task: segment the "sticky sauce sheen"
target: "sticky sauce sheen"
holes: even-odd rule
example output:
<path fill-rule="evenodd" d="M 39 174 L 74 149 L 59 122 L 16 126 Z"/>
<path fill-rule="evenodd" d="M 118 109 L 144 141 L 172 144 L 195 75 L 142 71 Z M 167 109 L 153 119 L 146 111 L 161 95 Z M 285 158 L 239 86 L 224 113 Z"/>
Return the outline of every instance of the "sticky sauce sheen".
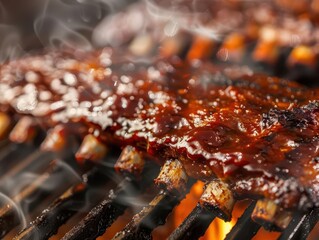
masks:
<path fill-rule="evenodd" d="M 303 89 L 297 84 L 261 75 L 253 75 L 240 68 L 230 68 L 222 69 L 207 63 L 194 67 L 177 59 L 166 61 L 159 60 L 151 64 L 135 64 L 117 59 L 110 54 L 106 56 L 104 50 L 86 54 L 52 53 L 11 62 L 1 67 L 0 74 L 0 90 L 5 93 L 0 96 L 1 107 L 9 106 L 20 114 L 32 114 L 50 127 L 58 123 L 82 122 L 88 128 L 93 126 L 101 132 L 101 140 L 114 142 L 121 145 L 135 145 L 151 154 L 158 156 L 164 161 L 168 158 L 179 158 L 189 175 L 207 181 L 217 176 L 229 183 L 238 196 L 264 196 L 274 200 L 285 207 L 300 207 L 301 202 L 307 207 L 316 203 L 319 198 L 319 166 L 316 160 L 319 148 L 317 115 L 319 108 L 316 99 L 317 90 Z"/>

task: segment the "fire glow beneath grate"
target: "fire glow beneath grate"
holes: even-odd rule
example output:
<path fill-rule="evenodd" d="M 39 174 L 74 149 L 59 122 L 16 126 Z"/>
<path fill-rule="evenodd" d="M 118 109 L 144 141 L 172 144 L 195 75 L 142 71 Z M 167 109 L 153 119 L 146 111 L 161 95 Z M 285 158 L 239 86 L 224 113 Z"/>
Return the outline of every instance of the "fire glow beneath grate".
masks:
<path fill-rule="evenodd" d="M 196 205 L 203 191 L 204 184 L 198 180 L 192 187 L 190 191 L 177 207 L 176 207 L 168 218 L 166 223 L 162 226 L 157 227 L 154 231 L 152 235 L 154 240 L 160 240 L 168 238 L 172 231 L 178 227 L 189 214 Z M 242 215 L 244 211 L 248 206 L 250 201 L 246 201 L 238 202 L 235 206 L 233 213 L 233 219 L 229 222 L 225 222 L 222 220 L 217 218 L 211 223 L 204 236 L 199 239 L 203 240 L 207 240 L 211 239 L 218 240 L 224 240 L 227 234 L 235 224 L 238 218 Z M 135 211 L 128 209 L 125 213 L 116 220 L 112 226 L 108 229 L 104 235 L 98 238 L 98 240 L 107 240 L 112 238 L 118 232 L 124 228 L 127 223 L 131 220 L 133 216 L 137 213 L 138 209 L 135 209 Z M 275 232 L 270 232 L 263 229 L 260 229 L 257 235 L 252 239 L 259 240 L 276 239 L 281 233 Z M 69 230 L 70 226 L 62 226 L 58 234 L 50 238 L 52 240 L 57 240 L 61 239 L 68 230 Z M 70 221 L 69 225 L 74 225 L 78 221 L 77 218 L 80 219 L 85 216 L 81 213 L 78 217 Z M 311 235 L 309 240 L 312 240 Z"/>
<path fill-rule="evenodd" d="M 242 215 L 244 211 L 248 206 L 250 201 L 239 201 L 235 206 L 233 212 L 233 217 L 230 222 L 226 222 L 222 220 L 217 218 L 211 222 L 204 236 L 199 239 L 203 240 L 207 240 L 212 239 L 221 240 L 225 239 L 226 235 L 232 228 L 236 223 L 237 219 Z M 199 181 L 194 184 L 190 191 L 190 193 L 186 195 L 185 199 L 173 210 L 172 215 L 168 218 L 172 221 L 173 229 L 177 228 L 190 213 L 197 203 L 203 191 L 204 184 Z M 272 233 L 268 231 L 261 229 L 258 233 L 253 239 L 256 240 L 275 239 L 281 234 L 277 233 Z M 154 239 L 158 240 L 167 238 L 171 232 L 169 231 L 162 235 L 157 235 L 156 230 L 153 235 Z M 167 224 L 162 227 L 158 228 L 165 228 L 172 229 L 172 227 Z"/>
<path fill-rule="evenodd" d="M 160 240 L 168 238 L 172 231 L 177 228 L 190 213 L 197 203 L 203 191 L 204 184 L 198 180 L 192 187 L 189 194 L 187 194 L 185 198 L 172 212 L 170 216 L 169 216 L 165 225 L 157 227 L 154 231 L 152 235 L 154 240 Z M 250 202 L 249 200 L 246 201 L 241 201 L 236 204 L 233 213 L 233 219 L 229 222 L 225 222 L 222 220 L 217 218 L 211 223 L 204 236 L 199 239 L 203 240 L 207 240 L 211 239 L 218 240 L 224 240 L 227 234 L 232 228 L 236 223 L 237 219 L 242 215 L 244 211 L 248 206 Z M 114 235 L 125 227 L 125 226 L 132 218 L 137 212 L 130 209 L 128 209 L 125 213 L 116 220 L 112 226 L 108 229 L 104 235 L 98 238 L 98 240 L 106 240 L 111 239 Z M 277 232 L 270 232 L 261 228 L 252 240 L 260 240 L 277 239 L 281 234 Z M 67 231 L 68 231 L 69 227 L 65 226 L 62 227 L 57 235 L 50 238 L 50 239 L 55 240 L 61 239 Z M 312 231 L 314 232 L 309 236 L 309 240 L 314 240 L 316 235 L 316 231 Z M 71 225 L 75 224 L 77 220 L 75 219 L 70 222 L 70 226 Z"/>

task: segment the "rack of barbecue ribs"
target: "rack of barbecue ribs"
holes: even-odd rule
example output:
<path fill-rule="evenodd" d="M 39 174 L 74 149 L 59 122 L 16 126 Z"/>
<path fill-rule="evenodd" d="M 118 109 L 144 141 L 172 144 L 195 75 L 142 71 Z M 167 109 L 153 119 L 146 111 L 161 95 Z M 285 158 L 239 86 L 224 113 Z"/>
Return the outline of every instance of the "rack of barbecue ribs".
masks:
<path fill-rule="evenodd" d="M 15 121 L 27 116 L 36 124 L 47 130 L 59 124 L 63 125 L 68 133 L 86 139 L 91 135 L 104 144 L 114 144 L 123 147 L 130 145 L 156 158 L 159 163 L 163 164 L 165 160 L 176 159 L 180 161 L 188 176 L 204 181 L 210 181 L 217 178 L 228 184 L 235 197 L 267 198 L 287 209 L 305 209 L 317 206 L 319 198 L 318 185 L 318 146 L 319 142 L 318 133 L 319 102 L 317 89 L 309 89 L 296 83 L 255 73 L 246 68 L 234 67 L 221 68 L 205 61 L 193 65 L 177 57 L 146 63 L 136 63 L 121 60 L 116 52 L 109 48 L 88 53 L 53 51 L 12 61 L 2 65 L 0 71 L 0 101 L 1 111 Z M 80 153 L 77 157 L 80 164 L 83 157 Z"/>

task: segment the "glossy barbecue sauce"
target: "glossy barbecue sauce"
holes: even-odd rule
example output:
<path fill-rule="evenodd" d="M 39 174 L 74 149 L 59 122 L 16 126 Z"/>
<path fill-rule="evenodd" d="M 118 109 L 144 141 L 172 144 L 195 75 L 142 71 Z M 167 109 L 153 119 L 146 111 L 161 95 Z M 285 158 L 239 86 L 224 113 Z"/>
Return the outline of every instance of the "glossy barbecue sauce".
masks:
<path fill-rule="evenodd" d="M 318 113 L 319 105 L 316 101 L 316 90 L 305 89 L 294 83 L 266 76 L 253 74 L 248 68 L 222 68 L 206 63 L 191 65 L 176 58 L 169 60 L 159 60 L 153 63 L 134 63 L 113 57 L 110 48 L 92 53 L 51 53 L 11 62 L 1 67 L 0 89 L 7 92 L 0 97 L 1 108 L 8 105 L 20 114 L 32 114 L 49 127 L 61 123 L 69 124 L 75 121 L 84 125 L 87 132 L 93 128 L 102 141 L 111 142 L 121 145 L 133 145 L 164 161 L 171 158 L 179 158 L 189 175 L 202 180 L 209 180 L 216 177 L 227 181 L 238 197 L 250 196 L 255 197 L 266 196 L 286 208 L 311 207 L 319 201 L 318 121 Z"/>

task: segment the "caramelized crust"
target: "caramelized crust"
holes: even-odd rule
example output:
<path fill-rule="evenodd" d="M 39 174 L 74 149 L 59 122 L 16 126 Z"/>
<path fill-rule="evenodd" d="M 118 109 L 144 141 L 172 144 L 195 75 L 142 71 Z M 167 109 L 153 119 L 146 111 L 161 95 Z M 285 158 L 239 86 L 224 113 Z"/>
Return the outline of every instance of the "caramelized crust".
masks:
<path fill-rule="evenodd" d="M 304 88 L 295 83 L 252 73 L 248 68 L 226 68 L 222 69 L 208 63 L 202 63 L 192 66 L 176 58 L 169 60 L 158 60 L 153 63 L 134 63 L 113 57 L 110 48 L 91 53 L 49 53 L 39 56 L 29 57 L 2 65 L 0 72 L 0 110 L 11 112 L 14 116 L 33 115 L 46 129 L 63 122 L 72 132 L 76 123 L 76 131 L 82 134 L 97 133 L 102 141 L 115 143 L 121 146 L 133 145 L 163 160 L 174 158 L 180 159 L 185 169 L 190 176 L 203 180 L 209 180 L 217 177 L 229 183 L 237 197 L 268 197 L 284 208 L 311 208 L 319 202 L 318 119 L 319 102 L 316 101 L 317 91 Z"/>

